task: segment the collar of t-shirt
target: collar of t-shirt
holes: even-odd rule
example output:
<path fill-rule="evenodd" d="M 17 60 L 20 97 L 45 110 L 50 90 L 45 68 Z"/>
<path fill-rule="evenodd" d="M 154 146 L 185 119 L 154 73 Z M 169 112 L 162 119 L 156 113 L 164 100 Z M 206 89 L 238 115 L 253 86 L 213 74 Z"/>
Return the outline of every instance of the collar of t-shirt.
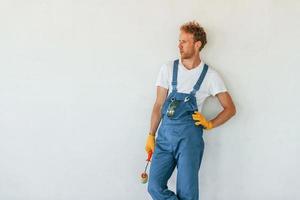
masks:
<path fill-rule="evenodd" d="M 194 68 L 192 69 L 187 69 L 182 63 L 180 58 L 179 60 L 179 66 L 182 70 L 191 72 L 192 71 L 196 70 L 196 71 L 203 68 L 204 67 L 204 63 L 202 59 L 200 63 L 200 64 Z"/>

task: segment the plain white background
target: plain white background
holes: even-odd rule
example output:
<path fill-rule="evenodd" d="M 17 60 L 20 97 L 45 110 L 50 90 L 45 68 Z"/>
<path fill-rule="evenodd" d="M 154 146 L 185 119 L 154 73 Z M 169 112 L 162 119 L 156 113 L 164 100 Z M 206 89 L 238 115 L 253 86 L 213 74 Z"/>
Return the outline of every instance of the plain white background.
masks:
<path fill-rule="evenodd" d="M 218 1 L 190 0 L 186 1 L 166 0 L 162 1 L 120 0 L 105 1 L 101 0 L 0 0 L 0 200 L 112 200 L 119 199 L 134 200 L 151 199 L 147 192 L 147 185 L 140 184 L 139 175 L 144 170 L 146 155 L 144 148 L 150 122 L 150 116 L 156 93 L 155 82 L 160 66 L 169 60 L 177 58 L 178 30 L 181 24 L 190 20 L 196 20 L 204 26 L 208 36 L 208 43 L 200 57 L 221 74 L 237 107 L 237 115 L 227 123 L 205 134 L 205 153 L 200 172 L 200 194 L 202 200 L 294 200 L 300 198 L 300 168 L 299 153 L 300 149 L 299 68 L 300 23 L 299 0 L 238 0 Z M 210 98 L 206 101 L 203 113 L 210 119 L 222 110 L 216 98 Z M 175 190 L 176 170 L 169 182 L 169 188 Z"/>

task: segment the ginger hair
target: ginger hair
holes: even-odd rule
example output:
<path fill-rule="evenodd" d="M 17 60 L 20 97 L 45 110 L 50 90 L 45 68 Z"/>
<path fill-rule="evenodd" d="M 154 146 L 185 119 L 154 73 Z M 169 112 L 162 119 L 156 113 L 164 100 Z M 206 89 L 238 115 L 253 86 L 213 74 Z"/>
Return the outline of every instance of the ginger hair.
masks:
<path fill-rule="evenodd" d="M 199 49 L 199 53 L 201 51 L 207 42 L 206 35 L 206 31 L 205 33 L 204 29 L 198 22 L 194 21 L 191 21 L 186 23 L 182 25 L 181 24 L 180 30 L 185 32 L 188 33 L 193 34 L 194 42 L 201 41 L 201 45 L 202 44 Z"/>

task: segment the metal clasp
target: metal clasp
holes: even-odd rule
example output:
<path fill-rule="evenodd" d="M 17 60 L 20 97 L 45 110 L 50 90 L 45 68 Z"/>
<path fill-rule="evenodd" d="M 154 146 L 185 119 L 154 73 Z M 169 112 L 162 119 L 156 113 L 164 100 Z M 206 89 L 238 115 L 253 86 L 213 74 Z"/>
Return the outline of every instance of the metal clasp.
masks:
<path fill-rule="evenodd" d="M 190 100 L 190 97 L 188 95 L 186 98 L 185 96 L 184 102 L 186 102 Z"/>

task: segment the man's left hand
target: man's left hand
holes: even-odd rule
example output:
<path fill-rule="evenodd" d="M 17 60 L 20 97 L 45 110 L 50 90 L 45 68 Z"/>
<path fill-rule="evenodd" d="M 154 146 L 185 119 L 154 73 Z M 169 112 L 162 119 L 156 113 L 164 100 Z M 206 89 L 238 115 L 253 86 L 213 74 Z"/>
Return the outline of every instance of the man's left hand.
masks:
<path fill-rule="evenodd" d="M 213 128 L 213 125 L 211 121 L 207 121 L 205 117 L 200 113 L 196 111 L 195 111 L 193 115 L 192 113 L 193 120 L 197 121 L 195 123 L 195 125 L 201 125 L 207 130 L 209 130 Z"/>

